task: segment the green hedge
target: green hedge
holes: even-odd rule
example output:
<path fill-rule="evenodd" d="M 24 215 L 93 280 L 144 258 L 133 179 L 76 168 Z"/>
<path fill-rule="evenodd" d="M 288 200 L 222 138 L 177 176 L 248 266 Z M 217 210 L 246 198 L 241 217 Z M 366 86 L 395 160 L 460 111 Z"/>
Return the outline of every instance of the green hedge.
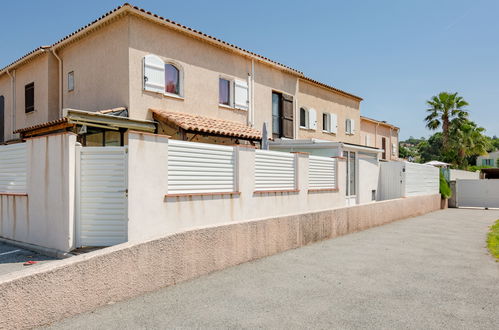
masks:
<path fill-rule="evenodd" d="M 442 172 L 440 172 L 440 193 L 442 197 L 442 198 L 447 199 L 451 197 L 452 196 L 452 192 L 450 187 Z"/>

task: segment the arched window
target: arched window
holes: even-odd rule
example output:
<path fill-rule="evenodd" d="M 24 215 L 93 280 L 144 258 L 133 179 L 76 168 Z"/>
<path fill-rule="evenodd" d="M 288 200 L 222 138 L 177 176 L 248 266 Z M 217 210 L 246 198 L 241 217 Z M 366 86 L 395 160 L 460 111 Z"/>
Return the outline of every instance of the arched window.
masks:
<path fill-rule="evenodd" d="M 169 64 L 165 64 L 165 92 L 173 94 L 180 95 L 180 71 L 175 65 L 168 63 Z"/>

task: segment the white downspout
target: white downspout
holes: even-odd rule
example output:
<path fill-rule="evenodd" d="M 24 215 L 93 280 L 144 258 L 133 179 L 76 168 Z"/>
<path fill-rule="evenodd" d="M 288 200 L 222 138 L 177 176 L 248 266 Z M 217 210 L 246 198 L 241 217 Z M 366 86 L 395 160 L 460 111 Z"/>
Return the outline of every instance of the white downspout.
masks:
<path fill-rule="evenodd" d="M 12 130 L 11 134 L 12 139 L 15 136 L 13 132 L 16 130 L 16 86 L 15 75 L 16 71 L 14 70 L 12 75 L 8 69 L 6 72 L 11 79 L 11 85 L 12 99 L 11 103 L 12 113 Z"/>
<path fill-rule="evenodd" d="M 252 58 L 251 63 L 251 88 L 251 102 L 249 119 L 250 123 L 250 126 L 253 127 L 255 123 L 254 122 L 255 115 L 254 98 L 254 80 L 255 70 L 254 61 Z"/>
<path fill-rule="evenodd" d="M 51 49 L 51 51 L 58 61 L 59 79 L 58 77 L 59 95 L 58 101 L 59 113 L 59 118 L 62 118 L 63 114 L 62 115 L 63 101 L 63 84 L 62 82 L 63 78 L 62 65 L 62 61 L 60 57 L 57 54 L 54 49 Z"/>

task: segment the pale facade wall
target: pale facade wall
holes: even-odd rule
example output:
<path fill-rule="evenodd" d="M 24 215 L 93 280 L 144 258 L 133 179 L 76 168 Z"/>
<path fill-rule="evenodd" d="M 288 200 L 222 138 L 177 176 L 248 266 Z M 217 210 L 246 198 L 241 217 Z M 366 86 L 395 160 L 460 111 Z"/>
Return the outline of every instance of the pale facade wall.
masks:
<path fill-rule="evenodd" d="M 248 111 L 219 106 L 219 78 L 222 77 L 247 81 L 252 70 L 251 65 L 251 59 L 227 51 L 181 33 L 144 20 L 133 16 L 130 22 L 130 48 L 129 52 L 130 64 L 130 115 L 136 119 L 152 119 L 149 108 L 156 108 L 180 112 L 194 113 L 205 116 L 230 120 L 248 124 Z M 270 124 L 272 120 L 271 103 L 273 90 L 295 96 L 296 92 L 296 77 L 267 65 L 255 61 L 254 66 L 255 73 L 254 77 L 255 81 L 254 95 L 255 127 L 261 128 L 264 121 Z M 143 90 L 143 57 L 149 54 L 159 55 L 165 62 L 171 62 L 176 65 L 182 70 L 183 80 L 183 90 L 182 97 L 178 98 L 150 92 Z"/>
<path fill-rule="evenodd" d="M 250 148 L 238 148 L 237 155 L 239 169 L 237 178 L 240 194 L 236 196 L 214 196 L 164 197 L 167 192 L 168 150 L 168 138 L 159 136 L 130 133 L 129 138 L 129 163 L 134 165 L 129 167 L 129 195 L 128 199 L 129 229 L 129 241 L 137 241 L 183 231 L 194 228 L 257 219 L 316 211 L 345 206 L 345 162 L 338 162 L 338 183 L 339 191 L 308 192 L 308 155 L 298 154 L 298 186 L 299 192 L 254 194 L 254 164 L 255 150 Z"/>
<path fill-rule="evenodd" d="M 12 133 L 15 129 L 21 128 L 56 119 L 58 111 L 58 99 L 57 80 L 53 81 L 54 77 L 53 70 L 58 68 L 54 62 L 55 60 L 51 54 L 45 53 L 36 57 L 31 61 L 10 72 L 15 78 L 15 105 L 16 107 L 15 122 L 13 126 L 12 99 L 12 92 L 11 79 L 6 73 L 0 77 L 0 95 L 3 95 L 5 100 L 5 136 L 6 140 L 14 139 L 17 136 Z M 25 113 L 25 85 L 33 82 L 35 86 L 34 104 L 35 108 L 34 112 Z"/>
<path fill-rule="evenodd" d="M 298 139 L 309 139 L 313 138 L 326 140 L 360 144 L 360 102 L 350 98 L 338 94 L 300 79 L 299 86 L 299 91 L 297 95 L 297 103 L 296 126 L 298 129 Z M 302 107 L 316 109 L 317 115 L 317 130 L 312 130 L 299 127 L 299 109 Z M 338 123 L 337 134 L 323 132 L 323 113 L 332 113 L 337 115 Z M 355 121 L 355 131 L 353 135 L 346 134 L 346 119 L 350 119 Z"/>
<path fill-rule="evenodd" d="M 77 41 L 56 51 L 62 60 L 62 107 L 93 111 L 123 106 L 129 109 L 131 117 L 135 119 L 152 119 L 149 109 L 153 107 L 167 110 L 192 113 L 215 118 L 221 118 L 244 123 L 249 123 L 248 111 L 219 106 L 218 97 L 219 77 L 233 79 L 248 80 L 252 70 L 252 59 L 133 15 L 128 15 L 117 19 Z M 254 60 L 254 127 L 261 129 L 265 121 L 271 132 L 272 114 L 272 92 L 276 91 L 293 96 L 295 101 L 296 138 L 318 138 L 327 140 L 360 143 L 359 101 L 304 81 L 298 82 L 298 76 Z M 58 61 L 52 54 L 46 53 L 18 69 L 17 98 L 18 115 L 16 128 L 26 127 L 58 118 L 59 110 Z M 182 98 L 170 97 L 143 90 L 143 57 L 148 54 L 154 54 L 179 66 L 182 71 L 183 84 Z M 318 128 L 315 132 L 299 129 L 299 109 L 301 105 L 315 108 L 318 112 Z M 35 79 L 35 113 L 24 115 L 24 85 Z M 334 135 L 322 132 L 322 110 L 338 114 L 338 133 Z M 0 93 L 6 97 L 6 109 L 9 110 L 10 80 L 4 74 L 0 79 Z M 345 135 L 345 118 L 356 120 L 356 134 Z M 74 71 L 75 91 L 68 91 L 67 74 Z M 8 132 L 12 131 L 11 127 L 7 127 Z"/>
<path fill-rule="evenodd" d="M 75 173 L 74 169 L 75 161 L 75 150 L 76 136 L 69 133 L 27 139 L 27 155 L 28 169 L 26 196 L 0 196 L 0 236 L 6 238 L 67 252 L 74 248 L 74 211 Z"/>
<path fill-rule="evenodd" d="M 449 180 L 452 181 L 466 179 L 476 179 L 476 180 L 480 179 L 480 173 L 479 171 L 475 172 L 467 171 L 463 170 L 451 169 L 449 171 Z"/>
<path fill-rule="evenodd" d="M 360 144 L 372 147 L 378 148 L 382 148 L 382 139 L 385 138 L 386 140 L 386 160 L 399 160 L 398 154 L 399 148 L 398 144 L 399 140 L 398 135 L 398 129 L 392 127 L 380 122 L 379 124 L 372 121 L 361 118 L 360 121 Z M 393 152 L 392 146 L 395 145 L 395 152 Z"/>
<path fill-rule="evenodd" d="M 61 49 L 58 55 L 63 59 L 63 108 L 71 108 L 92 111 L 129 106 L 128 79 L 128 23 L 129 19 L 125 17 L 111 23 L 87 36 L 79 41 Z M 68 92 L 68 73 L 72 71 L 74 72 L 75 87 L 74 91 Z"/>

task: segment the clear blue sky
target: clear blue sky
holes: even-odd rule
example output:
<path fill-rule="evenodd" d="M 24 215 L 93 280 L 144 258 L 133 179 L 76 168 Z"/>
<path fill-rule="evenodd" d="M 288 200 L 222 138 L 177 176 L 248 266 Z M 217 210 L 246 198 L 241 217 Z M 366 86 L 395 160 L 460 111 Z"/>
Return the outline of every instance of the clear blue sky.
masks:
<path fill-rule="evenodd" d="M 130 3 L 263 55 L 305 72 L 309 76 L 362 97 L 361 111 L 363 115 L 390 122 L 401 127 L 401 138 L 426 136 L 430 133 L 424 128 L 425 100 L 441 91 L 458 91 L 470 104 L 471 118 L 487 129 L 487 135 L 499 135 L 499 0 L 433 0 L 403 1 L 399 0 L 303 1 L 233 1 L 179 1 L 137 0 Z M 50 44 L 81 27 L 122 3 L 122 1 L 104 0 L 69 1 L 65 0 L 27 1 L 2 1 L 0 12 L 0 68 L 41 45 Z"/>

